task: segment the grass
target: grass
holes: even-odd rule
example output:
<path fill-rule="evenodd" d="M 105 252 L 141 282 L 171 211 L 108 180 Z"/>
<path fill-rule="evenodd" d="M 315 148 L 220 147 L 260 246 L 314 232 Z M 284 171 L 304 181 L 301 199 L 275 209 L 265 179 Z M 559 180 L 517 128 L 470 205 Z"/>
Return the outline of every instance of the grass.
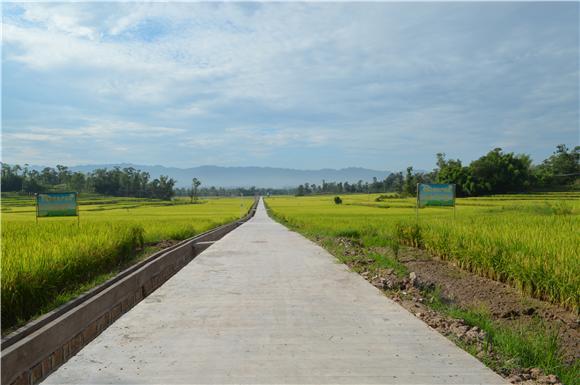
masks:
<path fill-rule="evenodd" d="M 42 218 L 36 223 L 33 199 L 9 196 L 2 199 L 2 235 L 1 298 L 2 330 L 8 329 L 58 305 L 67 298 L 103 276 L 115 271 L 121 266 L 131 263 L 146 245 L 169 239 L 181 240 L 234 220 L 246 213 L 252 203 L 251 199 L 230 198 L 206 200 L 201 204 L 189 204 L 185 201 L 168 202 L 153 200 L 141 200 L 133 198 L 118 198 L 80 197 L 80 225 L 75 218 Z"/>
<path fill-rule="evenodd" d="M 576 361 L 570 365 L 566 365 L 563 359 L 558 341 L 558 334 L 539 319 L 529 323 L 523 323 L 513 326 L 507 326 L 493 320 L 485 309 L 464 309 L 448 303 L 442 300 L 438 292 L 434 290 L 429 297 L 433 300 L 426 303 L 435 310 L 456 319 L 463 319 L 468 326 L 476 326 L 486 332 L 489 346 L 493 350 L 494 356 L 484 355 L 482 359 L 484 363 L 498 372 L 508 372 L 513 368 L 540 368 L 545 373 L 557 375 L 561 382 L 568 385 L 580 385 L 580 362 Z M 472 347 L 458 342 L 462 347 L 473 354 Z"/>
<path fill-rule="evenodd" d="M 274 215 L 302 233 L 313 236 L 355 236 L 365 246 L 388 246 L 395 249 L 399 243 L 423 248 L 474 273 L 507 283 L 532 296 L 550 301 L 578 312 L 580 305 L 580 194 L 576 192 L 511 195 L 458 199 L 455 216 L 452 209 L 438 208 L 420 209 L 417 221 L 413 198 L 392 198 L 376 201 L 380 194 L 342 195 L 343 205 L 334 205 L 333 196 L 294 197 L 272 197 L 267 199 L 268 205 Z"/>

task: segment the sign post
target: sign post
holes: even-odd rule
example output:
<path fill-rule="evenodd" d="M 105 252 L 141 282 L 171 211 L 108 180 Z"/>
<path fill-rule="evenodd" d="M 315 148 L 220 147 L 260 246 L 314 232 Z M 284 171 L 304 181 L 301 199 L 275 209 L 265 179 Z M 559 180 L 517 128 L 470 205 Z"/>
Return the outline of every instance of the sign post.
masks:
<path fill-rule="evenodd" d="M 456 188 L 455 184 L 420 184 L 417 185 L 417 196 L 416 215 L 418 221 L 418 214 L 419 208 L 428 207 L 453 207 L 454 217 L 455 219 L 455 210 Z"/>
<path fill-rule="evenodd" d="M 67 192 L 63 193 L 40 193 L 36 195 L 36 219 L 38 223 L 38 217 L 51 217 L 72 216 L 76 216 L 80 226 L 80 219 L 78 205 L 78 194 L 75 192 Z"/>
<path fill-rule="evenodd" d="M 419 208 L 420 190 L 420 183 L 417 183 L 417 189 L 416 206 L 416 221 L 418 225 L 419 217 Z"/>
<path fill-rule="evenodd" d="M 456 184 L 451 185 L 453 186 L 453 216 L 454 220 L 456 216 L 456 206 L 455 202 L 456 194 Z"/>

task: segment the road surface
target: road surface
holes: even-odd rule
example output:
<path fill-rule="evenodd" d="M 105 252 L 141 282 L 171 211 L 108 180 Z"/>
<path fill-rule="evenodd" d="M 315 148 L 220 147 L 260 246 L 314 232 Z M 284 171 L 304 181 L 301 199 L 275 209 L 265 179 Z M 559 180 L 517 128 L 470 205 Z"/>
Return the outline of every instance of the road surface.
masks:
<path fill-rule="evenodd" d="M 255 216 L 202 253 L 161 287 L 118 320 L 46 380 L 46 384 L 197 384 L 201 383 L 314 384 L 505 384 L 503 379 L 391 300 L 357 274 L 350 271 L 322 248 L 270 219 L 261 201 Z"/>

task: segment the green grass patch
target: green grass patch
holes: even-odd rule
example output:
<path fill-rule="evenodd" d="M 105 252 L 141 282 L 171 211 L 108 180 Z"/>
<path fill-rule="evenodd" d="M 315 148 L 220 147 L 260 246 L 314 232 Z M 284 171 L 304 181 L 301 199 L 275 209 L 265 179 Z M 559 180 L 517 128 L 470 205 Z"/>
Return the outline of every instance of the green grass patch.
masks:
<path fill-rule="evenodd" d="M 405 265 L 401 263 L 397 260 L 391 256 L 385 254 L 377 253 L 371 253 L 367 255 L 375 260 L 375 268 L 388 269 L 392 269 L 395 274 L 399 277 L 404 277 L 408 276 L 409 272 Z"/>
<path fill-rule="evenodd" d="M 487 333 L 489 347 L 500 357 L 493 359 L 488 355 L 483 357 L 483 362 L 498 372 L 508 372 L 513 368 L 540 368 L 544 373 L 556 374 L 565 385 L 578 385 L 580 377 L 580 364 L 577 360 L 573 365 L 565 365 L 558 342 L 558 333 L 538 318 L 530 323 L 520 323 L 513 326 L 509 326 L 493 320 L 485 309 L 464 309 L 449 303 L 442 298 L 438 290 L 424 294 L 432 300 L 426 303 L 436 311 L 457 319 L 461 319 L 470 326 L 476 326 Z M 470 346 L 463 346 L 467 350 L 474 354 Z"/>

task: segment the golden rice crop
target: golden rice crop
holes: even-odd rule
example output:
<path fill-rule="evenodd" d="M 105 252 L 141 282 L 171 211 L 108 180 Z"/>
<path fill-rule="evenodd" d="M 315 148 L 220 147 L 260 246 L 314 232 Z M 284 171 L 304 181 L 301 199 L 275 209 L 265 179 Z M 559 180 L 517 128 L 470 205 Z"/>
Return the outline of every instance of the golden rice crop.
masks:
<path fill-rule="evenodd" d="M 231 221 L 245 214 L 252 203 L 251 199 L 230 198 L 209 200 L 202 204 L 170 204 L 166 202 L 129 199 L 107 199 L 92 199 L 90 204 L 80 205 L 80 226 L 75 218 L 42 218 L 35 224 L 35 210 L 31 200 L 22 205 L 23 200 L 8 200 L 2 202 L 2 231 L 1 288 L 2 328 L 7 328 L 36 314 L 61 293 L 72 290 L 101 274 L 113 271 L 134 256 L 137 249 L 145 244 L 167 239 L 181 240 Z"/>
<path fill-rule="evenodd" d="M 409 245 L 421 247 L 442 258 L 452 260 L 463 268 L 483 276 L 508 283 L 533 296 L 549 300 L 569 308 L 578 310 L 580 305 L 580 196 L 577 192 L 540 194 L 511 195 L 458 199 L 455 217 L 451 208 L 427 208 L 419 210 L 419 220 L 415 218 L 414 199 L 386 199 L 380 202 L 375 202 L 376 195 L 344 195 L 342 205 L 335 205 L 331 196 L 301 197 L 268 197 L 267 202 L 274 215 L 305 234 L 335 236 L 342 234 L 360 234 L 361 241 L 369 246 L 386 245 L 393 240 Z"/>

